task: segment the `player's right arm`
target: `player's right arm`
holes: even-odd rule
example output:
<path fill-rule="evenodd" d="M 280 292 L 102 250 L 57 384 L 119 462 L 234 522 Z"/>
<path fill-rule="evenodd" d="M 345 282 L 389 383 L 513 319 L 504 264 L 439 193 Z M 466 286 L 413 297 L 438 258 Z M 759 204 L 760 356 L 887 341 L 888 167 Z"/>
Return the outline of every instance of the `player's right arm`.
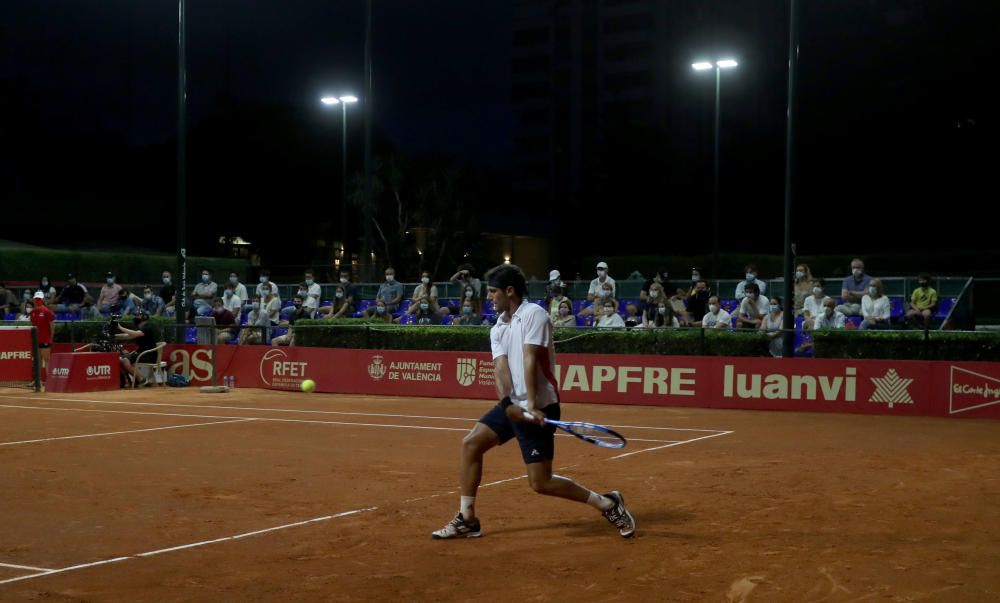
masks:
<path fill-rule="evenodd" d="M 494 359 L 495 383 L 498 400 L 502 400 L 510 396 L 513 391 L 513 385 L 506 354 Z"/>

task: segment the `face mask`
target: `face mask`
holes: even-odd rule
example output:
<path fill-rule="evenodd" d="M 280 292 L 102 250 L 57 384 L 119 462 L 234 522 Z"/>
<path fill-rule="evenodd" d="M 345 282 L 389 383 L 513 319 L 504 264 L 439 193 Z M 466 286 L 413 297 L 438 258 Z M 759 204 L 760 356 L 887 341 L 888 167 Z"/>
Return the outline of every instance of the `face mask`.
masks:
<path fill-rule="evenodd" d="M 664 307 L 659 307 L 657 310 L 658 314 L 660 314 L 662 315 L 666 313 L 666 308 Z"/>
<path fill-rule="evenodd" d="M 298 294 L 304 296 L 307 294 L 307 290 L 301 289 L 299 291 L 298 289 Z"/>
<path fill-rule="evenodd" d="M 823 292 L 822 288 L 818 287 L 814 287 L 812 291 L 815 296 L 819 297 L 821 296 Z"/>
<path fill-rule="evenodd" d="M 215 307 L 214 309 L 214 313 L 216 314 L 220 314 L 223 312 L 223 308 L 221 307 Z"/>
<path fill-rule="evenodd" d="M 43 287 L 47 287 L 49 284 L 48 280 L 42 280 L 41 283 Z"/>
<path fill-rule="evenodd" d="M 700 279 L 700 275 L 699 275 L 696 274 L 691 277 L 692 282 L 698 282 Z"/>
<path fill-rule="evenodd" d="M 252 309 L 255 310 L 259 310 L 260 308 L 260 303 L 258 302 L 253 302 L 252 305 Z"/>
<path fill-rule="evenodd" d="M 238 277 L 234 276 L 230 276 L 232 277 L 229 277 L 229 282 L 235 285 L 236 284 L 238 283 Z"/>
<path fill-rule="evenodd" d="M 422 303 L 421 305 L 420 303 L 420 308 L 423 312 L 424 311 L 428 310 L 429 306 L 429 304 Z"/>
<path fill-rule="evenodd" d="M 606 271 L 604 270 L 597 270 L 597 273 L 598 277 L 603 277 L 606 273 Z"/>
<path fill-rule="evenodd" d="M 163 277 L 162 280 L 164 284 L 170 284 L 171 280 L 170 277 Z"/>
<path fill-rule="evenodd" d="M 718 312 L 719 308 L 720 307 L 716 304 L 710 304 L 709 307 L 709 311 L 714 314 Z"/>
<path fill-rule="evenodd" d="M 349 282 L 347 278 L 343 277 L 342 277 L 338 280 L 343 284 Z"/>
<path fill-rule="evenodd" d="M 306 285 L 311 287 L 314 283 L 313 279 L 305 279 L 305 281 Z"/>
<path fill-rule="evenodd" d="M 384 306 L 379 306 L 377 307 L 376 308 L 376 312 L 379 314 L 384 314 L 386 309 Z"/>
<path fill-rule="evenodd" d="M 609 307 L 604 308 L 604 312 L 606 316 L 610 316 L 614 313 L 614 309 Z"/>
<path fill-rule="evenodd" d="M 466 314 L 470 314 L 472 312 L 472 308 L 469 306 L 464 306 L 463 305 L 462 312 Z"/>
<path fill-rule="evenodd" d="M 749 296 L 751 300 L 756 301 L 758 298 L 758 294 L 752 293 Z"/>
<path fill-rule="evenodd" d="M 270 290 L 262 290 L 262 294 L 265 299 L 271 296 L 271 294 Z"/>
<path fill-rule="evenodd" d="M 868 291 L 871 296 L 875 296 L 877 293 L 877 288 L 875 287 L 869 287 Z"/>
<path fill-rule="evenodd" d="M 852 271 L 853 276 L 858 277 L 859 277 L 863 274 L 863 270 L 859 268 L 856 268 L 852 269 Z"/>
<path fill-rule="evenodd" d="M 778 305 L 773 305 L 773 304 L 769 306 L 769 309 L 771 313 L 775 313 L 779 312 L 780 308 Z"/>
<path fill-rule="evenodd" d="M 394 279 L 394 275 L 386 275 L 385 278 L 387 282 L 392 282 Z"/>
<path fill-rule="evenodd" d="M 659 293 L 657 291 L 653 291 L 649 293 L 650 297 L 654 299 L 658 297 Z"/>
<path fill-rule="evenodd" d="M 467 290 L 464 292 L 466 298 L 472 298 L 475 291 Z"/>
<path fill-rule="evenodd" d="M 745 278 L 748 283 L 750 282 L 754 282 L 756 276 L 752 273 L 745 273 Z"/>
<path fill-rule="evenodd" d="M 560 307 L 559 310 L 559 314 L 562 316 L 567 316 L 569 312 L 569 310 L 568 309 L 564 307 Z"/>
<path fill-rule="evenodd" d="M 202 282 L 209 282 L 210 278 L 210 276 L 206 274 L 202 274 L 201 277 Z"/>
<path fill-rule="evenodd" d="M 268 282 L 268 277 L 264 276 L 260 276 L 262 277 L 259 277 L 259 282 L 263 284 L 264 283 Z"/>
<path fill-rule="evenodd" d="M 224 292 L 224 296 L 228 298 L 232 296 L 233 295 L 233 291 L 231 290 L 227 290 Z"/>
<path fill-rule="evenodd" d="M 30 300 L 32 297 L 30 293 L 29 292 L 25 292 L 22 297 L 23 297 L 24 300 Z"/>
<path fill-rule="evenodd" d="M 112 277 L 106 279 L 107 284 L 113 284 L 115 279 Z"/>
<path fill-rule="evenodd" d="M 805 273 L 801 271 L 797 271 L 796 273 L 795 271 L 795 277 L 796 279 L 800 279 L 804 278 L 805 274 Z"/>
<path fill-rule="evenodd" d="M 146 293 L 145 292 L 144 297 L 147 300 L 151 300 L 152 298 L 152 294 L 150 293 Z"/>
<path fill-rule="evenodd" d="M 344 297 L 344 293 L 342 292 L 336 292 L 335 297 L 339 299 L 341 299 Z"/>
<path fill-rule="evenodd" d="M 421 283 L 426 284 L 428 284 L 430 279 L 428 277 L 424 276 L 425 277 L 421 277 Z"/>

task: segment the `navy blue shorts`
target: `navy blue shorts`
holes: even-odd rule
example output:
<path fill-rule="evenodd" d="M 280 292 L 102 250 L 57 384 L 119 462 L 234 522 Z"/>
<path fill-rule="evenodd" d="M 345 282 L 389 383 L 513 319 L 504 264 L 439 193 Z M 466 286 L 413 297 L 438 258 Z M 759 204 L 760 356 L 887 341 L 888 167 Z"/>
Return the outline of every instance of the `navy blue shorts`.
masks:
<path fill-rule="evenodd" d="M 541 426 L 508 419 L 505 411 L 498 403 L 478 421 L 497 433 L 501 445 L 516 436 L 518 440 L 524 462 L 528 464 L 554 459 L 554 435 L 556 428 L 551 425 Z M 546 407 L 542 411 L 548 419 L 560 420 L 560 406 L 557 402 Z"/>

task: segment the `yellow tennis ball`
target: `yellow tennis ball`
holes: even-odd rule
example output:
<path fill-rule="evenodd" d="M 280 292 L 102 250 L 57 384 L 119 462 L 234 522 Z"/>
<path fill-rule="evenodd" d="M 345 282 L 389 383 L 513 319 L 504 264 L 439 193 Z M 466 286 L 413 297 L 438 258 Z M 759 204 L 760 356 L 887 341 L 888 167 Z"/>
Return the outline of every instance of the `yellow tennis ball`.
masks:
<path fill-rule="evenodd" d="M 313 392 L 316 388 L 316 383 L 312 380 L 306 379 L 301 384 L 301 388 L 303 392 L 308 393 Z"/>

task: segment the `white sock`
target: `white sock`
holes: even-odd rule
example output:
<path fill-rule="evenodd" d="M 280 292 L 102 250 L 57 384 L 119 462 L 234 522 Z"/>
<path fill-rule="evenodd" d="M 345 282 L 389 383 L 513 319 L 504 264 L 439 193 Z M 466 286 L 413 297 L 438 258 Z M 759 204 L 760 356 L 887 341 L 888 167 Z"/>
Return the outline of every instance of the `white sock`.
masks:
<path fill-rule="evenodd" d="M 591 491 L 589 495 L 587 503 L 592 506 L 601 511 L 606 511 L 610 509 L 614 506 L 614 501 L 609 498 Z"/>
<path fill-rule="evenodd" d="M 460 496 L 460 512 L 465 520 L 472 520 L 475 516 L 474 509 L 475 501 L 475 497 L 467 496 Z"/>

